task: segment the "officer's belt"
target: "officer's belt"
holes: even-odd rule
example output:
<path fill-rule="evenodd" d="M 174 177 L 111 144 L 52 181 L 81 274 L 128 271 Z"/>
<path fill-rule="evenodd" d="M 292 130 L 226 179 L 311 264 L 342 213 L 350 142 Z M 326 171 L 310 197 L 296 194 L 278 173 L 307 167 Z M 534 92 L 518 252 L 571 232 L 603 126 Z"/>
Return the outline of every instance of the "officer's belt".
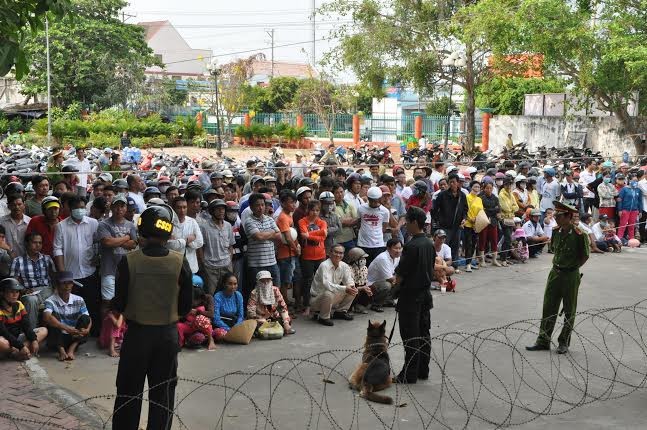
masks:
<path fill-rule="evenodd" d="M 560 272 L 573 272 L 578 270 L 580 268 L 578 267 L 570 267 L 572 268 L 563 267 L 553 266 L 553 270 L 554 269 Z"/>

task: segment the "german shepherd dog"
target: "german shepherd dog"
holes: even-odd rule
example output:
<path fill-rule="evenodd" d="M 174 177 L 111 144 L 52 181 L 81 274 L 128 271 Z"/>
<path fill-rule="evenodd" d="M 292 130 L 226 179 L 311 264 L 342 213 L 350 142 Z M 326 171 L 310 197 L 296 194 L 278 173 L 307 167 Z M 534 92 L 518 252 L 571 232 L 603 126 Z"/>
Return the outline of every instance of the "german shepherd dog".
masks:
<path fill-rule="evenodd" d="M 376 393 L 389 387 L 392 383 L 393 379 L 391 375 L 390 362 L 388 354 L 388 341 L 386 335 L 386 319 L 383 323 L 373 322 L 369 320 L 362 361 L 349 378 L 349 384 L 351 388 L 360 392 L 360 396 L 368 400 L 385 404 L 392 404 L 394 400 L 390 397 Z"/>

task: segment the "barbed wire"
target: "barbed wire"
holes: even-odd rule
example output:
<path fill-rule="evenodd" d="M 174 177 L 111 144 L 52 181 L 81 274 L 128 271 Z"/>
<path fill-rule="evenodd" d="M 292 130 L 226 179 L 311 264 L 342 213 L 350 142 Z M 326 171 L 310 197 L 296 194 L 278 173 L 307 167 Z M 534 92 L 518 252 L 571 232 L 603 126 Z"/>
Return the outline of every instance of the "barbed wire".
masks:
<path fill-rule="evenodd" d="M 361 362 L 363 348 L 336 348 L 302 357 L 280 358 L 252 371 L 233 370 L 206 380 L 181 377 L 166 381 L 141 393 L 144 400 L 149 391 L 169 383 L 183 384 L 188 390 L 171 410 L 180 429 L 188 429 L 189 425 L 178 411 L 184 402 L 203 398 L 206 391 L 210 399 L 223 398 L 221 402 L 210 401 L 210 428 L 225 428 L 225 421 L 233 415 L 251 429 L 318 428 L 352 429 L 371 424 L 374 428 L 394 429 L 400 427 L 400 420 L 406 419 L 411 428 L 502 428 L 523 425 L 542 417 L 558 416 L 597 402 L 621 399 L 647 387 L 647 344 L 643 335 L 647 324 L 647 300 L 627 306 L 596 308 L 578 312 L 572 336 L 571 354 L 527 353 L 521 345 L 537 337 L 540 319 L 525 319 L 473 332 L 451 331 L 431 337 L 431 370 L 432 382 L 414 390 L 411 386 L 394 384 L 392 392 L 394 405 L 375 405 L 364 400 L 346 386 L 351 370 Z M 41 424 L 40 428 L 60 428 L 51 419 L 29 420 L 5 411 L 1 416 L 17 423 Z M 116 399 L 113 393 L 88 397 L 56 412 L 68 411 L 77 405 L 95 400 Z M 280 413 L 280 408 L 288 408 L 296 400 L 305 412 Z M 402 342 L 393 342 L 387 352 L 401 354 Z M 109 417 L 102 420 L 102 428 L 109 428 Z M 262 387 L 267 387 L 269 395 L 258 395 Z M 78 428 L 89 428 L 82 422 Z"/>

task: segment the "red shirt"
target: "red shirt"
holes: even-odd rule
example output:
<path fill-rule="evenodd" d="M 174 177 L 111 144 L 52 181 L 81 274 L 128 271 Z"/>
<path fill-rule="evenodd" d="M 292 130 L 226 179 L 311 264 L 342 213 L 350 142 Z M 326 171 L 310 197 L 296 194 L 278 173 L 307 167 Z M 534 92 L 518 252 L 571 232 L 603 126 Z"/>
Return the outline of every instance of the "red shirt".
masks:
<path fill-rule="evenodd" d="M 44 215 L 39 215 L 31 218 L 26 230 L 26 234 L 33 232 L 39 233 L 42 237 L 43 245 L 41 253 L 51 256 L 53 255 L 53 243 L 56 230 L 56 224 L 52 227 L 48 225 Z"/>
<path fill-rule="evenodd" d="M 308 239 L 303 239 L 302 254 L 301 256 L 303 260 L 322 260 L 326 258 L 325 241 L 327 234 L 327 223 L 319 217 L 311 223 L 307 217 L 304 217 L 299 220 L 298 224 L 299 230 L 301 234 L 308 233 Z"/>

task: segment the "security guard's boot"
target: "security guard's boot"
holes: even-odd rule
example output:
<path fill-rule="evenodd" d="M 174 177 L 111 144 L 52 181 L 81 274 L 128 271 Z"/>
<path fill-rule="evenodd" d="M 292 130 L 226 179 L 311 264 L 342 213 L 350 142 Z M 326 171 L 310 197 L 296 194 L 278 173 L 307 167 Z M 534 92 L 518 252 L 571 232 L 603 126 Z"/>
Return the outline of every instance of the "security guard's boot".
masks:
<path fill-rule="evenodd" d="M 556 350 L 556 353 L 559 354 L 564 354 L 569 352 L 568 348 L 569 347 L 564 344 L 560 344 Z"/>
<path fill-rule="evenodd" d="M 548 345 L 544 345 L 536 343 L 534 345 L 530 346 L 526 346 L 526 350 L 531 351 L 537 351 L 546 350 L 550 350 L 550 346 Z"/>

